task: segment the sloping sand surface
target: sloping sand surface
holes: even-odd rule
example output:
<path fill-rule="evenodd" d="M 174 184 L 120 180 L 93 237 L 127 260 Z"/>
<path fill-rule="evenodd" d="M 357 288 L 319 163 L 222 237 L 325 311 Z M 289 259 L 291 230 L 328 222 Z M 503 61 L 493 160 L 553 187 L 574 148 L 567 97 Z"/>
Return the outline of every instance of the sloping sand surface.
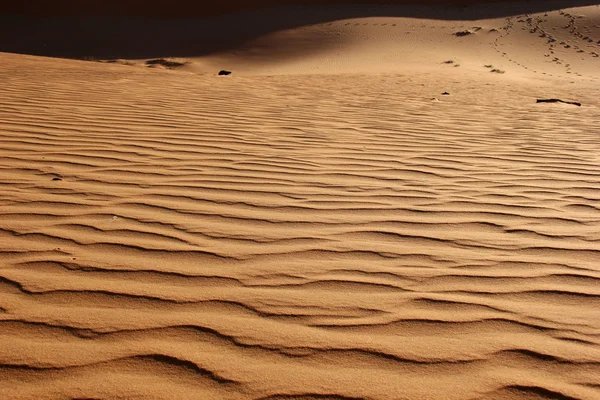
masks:
<path fill-rule="evenodd" d="M 344 19 L 270 33 L 238 46 L 203 56 L 180 58 L 182 66 L 172 69 L 138 59 L 89 62 L 0 52 L 0 399 L 599 399 L 600 395 L 600 84 L 600 8 L 594 6 L 475 21 L 446 21 L 387 16 Z M 558 98 L 583 104 L 536 104 L 538 98 Z M 217 77 L 220 68 L 232 68 L 232 76 Z"/>

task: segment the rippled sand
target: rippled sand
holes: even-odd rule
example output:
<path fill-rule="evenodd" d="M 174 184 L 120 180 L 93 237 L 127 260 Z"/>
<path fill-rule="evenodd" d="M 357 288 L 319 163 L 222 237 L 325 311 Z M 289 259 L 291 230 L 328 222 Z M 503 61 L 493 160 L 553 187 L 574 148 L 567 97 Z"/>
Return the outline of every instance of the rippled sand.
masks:
<path fill-rule="evenodd" d="M 600 163 L 599 59 L 568 48 L 559 56 L 580 69 L 568 75 L 565 65 L 532 60 L 548 43 L 525 29 L 528 16 L 517 16 L 507 22 L 514 36 L 459 38 L 447 34 L 448 43 L 474 39 L 458 68 L 446 63 L 444 55 L 418 69 L 412 58 L 393 71 L 370 72 L 369 61 L 339 65 L 322 55 L 327 73 L 316 73 L 316 58 L 277 64 L 242 63 L 240 54 L 189 61 L 199 69 L 227 59 L 244 72 L 223 77 L 188 69 L 174 70 L 0 53 L 0 399 L 20 399 L 596 399 L 600 398 Z M 505 74 L 487 72 L 475 49 L 505 60 Z M 540 96 L 582 101 L 582 107 L 559 104 L 535 104 Z M 599 23 L 593 6 L 574 25 Z M 506 30 L 503 20 L 465 23 Z M 535 49 L 524 51 L 518 35 L 539 41 Z M 453 31 L 457 23 L 425 21 L 426 27 L 438 23 Z M 407 24 L 389 17 L 372 23 Z M 563 18 L 565 11 L 553 11 L 550 17 Z M 325 23 L 314 32 L 331 32 Z M 364 54 L 357 50 L 347 60 Z"/>

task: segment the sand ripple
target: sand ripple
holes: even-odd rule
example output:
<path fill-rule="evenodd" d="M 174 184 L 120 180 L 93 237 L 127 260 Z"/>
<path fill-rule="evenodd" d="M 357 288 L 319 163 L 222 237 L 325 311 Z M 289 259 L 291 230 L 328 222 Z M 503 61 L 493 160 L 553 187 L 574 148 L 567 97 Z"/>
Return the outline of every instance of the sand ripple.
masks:
<path fill-rule="evenodd" d="M 63 61 L 2 54 L 0 112 L 0 385 L 1 398 L 393 399 L 596 399 L 600 397 L 600 151 L 598 136 L 599 108 L 542 108 L 531 102 L 536 87 L 472 84 L 469 89 L 435 76 L 299 76 L 218 78 L 103 64 Z M 458 95 L 435 103 L 428 97 L 447 87 Z M 587 104 L 598 104 L 592 93 L 577 96 Z M 427 88 L 413 83 L 422 78 Z"/>

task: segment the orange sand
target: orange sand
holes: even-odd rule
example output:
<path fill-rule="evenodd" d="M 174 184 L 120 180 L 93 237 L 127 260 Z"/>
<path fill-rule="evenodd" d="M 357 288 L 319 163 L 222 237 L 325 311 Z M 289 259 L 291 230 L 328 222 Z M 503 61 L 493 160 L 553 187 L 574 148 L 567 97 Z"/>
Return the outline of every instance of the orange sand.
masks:
<path fill-rule="evenodd" d="M 176 66 L 146 65 L 147 57 L 98 63 L 0 52 L 0 399 L 585 399 L 600 399 L 600 57 L 600 7 L 594 6 L 476 20 L 446 20 L 402 17 L 402 8 L 378 17 L 368 6 L 353 6 L 354 16 L 279 29 L 206 54 L 156 53 L 151 56 L 179 62 Z M 536 98 L 554 98 L 583 102 L 583 107 L 560 104 L 536 104 Z M 281 8 L 264 14 L 281 13 L 281 20 L 294 17 Z M 234 71 L 230 77 L 216 76 L 220 68 Z M 473 33 L 462 38 L 453 34 L 466 29 Z"/>

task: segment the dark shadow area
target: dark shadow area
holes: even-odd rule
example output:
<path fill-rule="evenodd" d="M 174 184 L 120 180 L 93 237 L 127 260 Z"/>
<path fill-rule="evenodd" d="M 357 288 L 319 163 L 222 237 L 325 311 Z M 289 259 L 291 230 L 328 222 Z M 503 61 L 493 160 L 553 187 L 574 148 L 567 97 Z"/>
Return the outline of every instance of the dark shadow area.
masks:
<path fill-rule="evenodd" d="M 471 20 L 504 17 L 548 11 L 571 7 L 600 4 L 599 0 L 552 0 L 526 3 L 509 2 L 468 5 L 431 4 L 427 5 L 288 5 L 206 17 L 120 16 L 48 16 L 4 14 L 0 15 L 0 52 L 6 52 L 56 57 L 111 59 L 137 59 L 175 57 L 197 57 L 234 48 L 257 37 L 277 31 L 350 18 L 371 17 L 403 17 L 445 20 Z M 40 14 L 45 10 L 37 10 Z"/>
<path fill-rule="evenodd" d="M 0 8 L 0 14 L 13 14 L 46 16 L 124 16 L 167 17 L 201 17 L 261 8 L 295 5 L 300 6 L 329 5 L 336 6 L 347 4 L 379 5 L 384 4 L 399 6 L 409 5 L 452 6 L 464 7 L 495 3 L 504 3 L 502 7 L 513 7 L 507 3 L 515 3 L 515 7 L 527 7 L 531 10 L 544 11 L 547 3 L 549 7 L 555 7 L 550 3 L 562 3 L 561 7 L 574 7 L 595 2 L 574 0 L 568 1 L 553 0 L 520 2 L 513 0 L 257 0 L 253 1 L 241 0 L 236 0 L 205 2 L 196 0 L 32 0 L 20 1 L 4 1 Z M 524 5 L 517 3 L 530 3 Z"/>

